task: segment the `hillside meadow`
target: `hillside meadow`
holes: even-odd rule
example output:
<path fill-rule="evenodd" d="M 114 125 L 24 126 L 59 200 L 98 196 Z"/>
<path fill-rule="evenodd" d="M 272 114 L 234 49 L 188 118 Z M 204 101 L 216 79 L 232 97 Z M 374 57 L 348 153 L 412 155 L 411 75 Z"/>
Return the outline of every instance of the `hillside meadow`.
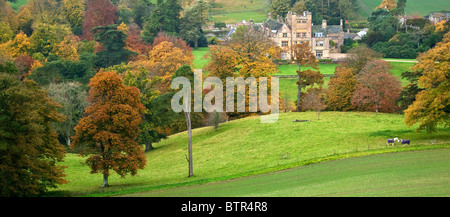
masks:
<path fill-rule="evenodd" d="M 72 153 L 67 155 L 63 164 L 67 166 L 66 173 L 66 178 L 69 182 L 50 192 L 50 195 L 69 196 L 101 196 L 140 192 L 237 178 L 335 159 L 389 152 L 446 147 L 450 147 L 450 128 L 439 128 L 438 133 L 415 132 L 415 127 L 407 127 L 403 121 L 403 115 L 397 114 L 347 112 L 322 112 L 318 121 L 316 112 L 303 112 L 299 113 L 281 113 L 277 122 L 269 124 L 260 123 L 260 116 L 255 116 L 222 123 L 217 132 L 211 127 L 194 128 L 193 135 L 194 177 L 188 178 L 188 166 L 185 156 L 187 152 L 187 132 L 182 132 L 174 135 L 154 145 L 155 149 L 146 153 L 147 165 L 145 169 L 138 172 L 137 176 L 129 176 L 122 178 L 116 174 L 110 175 L 110 188 L 100 188 L 102 180 L 101 174 L 90 174 L 87 166 L 83 164 L 84 158 Z M 412 140 L 411 146 L 386 146 L 386 139 L 395 137 Z M 311 120 L 311 122 L 292 122 L 296 120 Z"/>
<path fill-rule="evenodd" d="M 413 0 L 407 0 L 406 5 L 405 11 L 408 15 L 410 14 L 414 15 L 423 16 L 421 17 L 428 15 L 432 11 L 439 11 L 450 8 L 450 2 L 447 0 L 435 0 L 431 1 Z M 359 13 L 363 18 L 367 18 L 370 14 L 383 0 L 358 0 L 360 7 Z"/>
<path fill-rule="evenodd" d="M 325 162 L 253 176 L 198 185 L 188 186 L 122 195 L 129 197 L 133 196 L 142 197 L 318 197 L 397 197 L 445 197 L 450 195 L 449 175 L 450 165 L 450 149 L 435 149 L 431 150 L 412 151 L 382 154 L 350 158 Z"/>

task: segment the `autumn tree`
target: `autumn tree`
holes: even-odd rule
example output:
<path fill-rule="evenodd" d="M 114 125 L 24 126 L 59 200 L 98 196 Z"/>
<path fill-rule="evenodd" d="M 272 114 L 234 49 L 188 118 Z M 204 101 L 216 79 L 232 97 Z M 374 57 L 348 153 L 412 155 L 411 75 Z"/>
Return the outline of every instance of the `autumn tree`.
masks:
<path fill-rule="evenodd" d="M 82 26 L 83 34 L 81 38 L 83 39 L 92 40 L 95 33 L 91 31 L 96 27 L 101 26 L 106 26 L 114 24 L 118 19 L 116 14 L 118 9 L 108 0 L 86 0 L 86 9 Z"/>
<path fill-rule="evenodd" d="M 446 33 L 442 41 L 438 43 L 435 47 L 426 52 L 422 55 L 418 57 L 419 61 L 412 69 L 421 73 L 422 74 L 418 79 L 418 87 L 423 89 L 417 94 L 414 102 L 405 111 L 405 123 L 409 126 L 419 123 L 418 131 L 425 130 L 428 132 L 432 132 L 437 130 L 437 126 L 442 124 L 448 126 L 450 123 L 450 78 L 449 74 L 450 70 L 450 67 L 448 63 L 450 59 L 450 33 Z"/>
<path fill-rule="evenodd" d="M 55 99 L 56 102 L 60 103 L 62 107 L 57 109 L 60 113 L 66 116 L 66 119 L 62 122 L 56 122 L 52 124 L 54 128 L 65 140 L 67 147 L 70 147 L 71 143 L 71 138 L 75 133 L 74 128 L 77 124 L 83 114 L 84 109 L 87 105 L 86 96 L 87 98 L 87 91 L 83 88 L 81 84 L 77 82 L 64 82 L 62 83 L 51 83 L 48 87 L 49 96 Z"/>
<path fill-rule="evenodd" d="M 351 101 L 352 105 L 361 111 L 383 112 L 390 113 L 397 112 L 398 110 L 397 100 L 401 89 L 401 85 L 399 79 L 389 73 L 389 63 L 382 60 L 370 60 L 362 70 L 359 76 L 356 77 L 357 85 Z"/>
<path fill-rule="evenodd" d="M 335 77 L 331 78 L 328 84 L 327 96 L 326 98 L 327 104 L 330 109 L 334 111 L 346 111 L 351 110 L 354 108 L 351 103 L 352 98 L 357 85 L 354 73 L 351 69 L 344 67 L 338 66 L 336 68 Z"/>
<path fill-rule="evenodd" d="M 32 35 L 30 36 L 31 50 L 32 53 L 40 53 L 47 57 L 52 51 L 55 45 L 63 41 L 65 36 L 70 34 L 70 27 L 65 24 L 53 23 L 49 23 L 39 21 L 35 23 L 36 27 L 35 27 Z"/>
<path fill-rule="evenodd" d="M 22 82 L 14 75 L 4 73 L 0 73 L 0 175 L 0 186 L 1 196 L 34 196 L 38 194 L 46 192 L 49 188 L 56 188 L 57 185 L 67 183 L 64 179 L 64 167 L 60 164 L 63 160 L 65 153 L 63 146 L 58 142 L 56 131 L 52 128 L 51 123 L 55 121 L 61 121 L 65 118 L 57 112 L 58 105 L 52 98 L 48 97 L 47 92 L 43 90 L 33 81 L 26 81 Z"/>
<path fill-rule="evenodd" d="M 23 55 L 29 55 L 31 52 L 31 42 L 29 37 L 24 33 L 20 31 L 20 32 L 15 35 L 13 40 L 11 40 L 5 43 L 0 45 L 0 51 L 2 51 L 4 55 L 6 55 L 10 57 L 15 57 Z"/>
<path fill-rule="evenodd" d="M 323 75 L 318 71 L 314 71 L 318 69 L 318 63 L 315 56 L 311 51 L 309 44 L 305 42 L 306 43 L 295 44 L 297 45 L 292 46 L 292 60 L 296 62 L 298 68 L 297 72 L 299 79 L 297 82 L 298 87 L 297 100 L 297 112 L 299 112 L 301 103 L 302 88 L 307 86 L 322 85 L 323 83 Z M 302 70 L 302 67 L 310 67 L 314 69 L 310 69 Z"/>
<path fill-rule="evenodd" d="M 58 56 L 62 58 L 60 59 L 67 60 L 78 61 L 79 57 L 78 50 L 78 46 L 79 38 L 72 34 L 70 34 L 65 36 L 63 40 L 59 43 L 55 44 L 53 47 L 52 53 L 53 53 Z"/>
<path fill-rule="evenodd" d="M 166 41 L 164 41 L 157 45 L 150 51 L 148 55 L 148 59 L 143 62 L 144 65 L 151 75 L 154 75 L 162 78 L 163 79 L 161 83 L 157 85 L 157 89 L 163 93 L 167 92 L 170 88 L 170 84 L 172 77 L 177 69 L 183 65 L 191 65 L 193 60 L 193 55 L 177 47 L 173 43 Z"/>
<path fill-rule="evenodd" d="M 139 134 L 139 125 L 142 120 L 141 116 L 144 108 L 139 99 L 139 90 L 135 87 L 128 87 L 123 84 L 121 79 L 115 72 L 105 72 L 101 71 L 92 78 L 89 84 L 90 89 L 88 99 L 90 106 L 86 107 L 83 117 L 75 128 L 75 135 L 71 147 L 74 149 L 81 149 L 81 154 L 89 155 L 85 163 L 91 167 L 91 173 L 103 173 L 103 182 L 102 187 L 108 186 L 108 179 L 111 169 L 124 178 L 127 174 L 136 175 L 139 169 L 143 169 L 146 163 L 146 159 L 142 148 L 137 142 L 137 138 Z"/>
<path fill-rule="evenodd" d="M 63 0 L 62 3 L 62 12 L 64 15 L 66 19 L 70 24 L 72 32 L 76 35 L 80 36 L 82 33 L 82 27 L 84 19 L 86 6 L 84 0 Z"/>
<path fill-rule="evenodd" d="M 318 116 L 318 120 L 320 120 L 320 112 L 326 108 L 327 106 L 324 101 L 325 96 L 325 92 L 324 91 L 321 87 L 319 88 L 314 87 L 309 89 L 308 90 L 304 97 L 302 101 L 302 108 L 306 110 L 312 110 L 316 112 Z"/>
<path fill-rule="evenodd" d="M 210 47 L 210 60 L 205 70 L 209 71 L 210 75 L 220 78 L 225 87 L 226 85 L 226 77 L 240 77 L 245 79 L 252 77 L 257 79 L 256 84 L 257 88 L 259 88 L 259 78 L 262 77 L 271 78 L 274 73 L 278 70 L 274 60 L 280 57 L 280 50 L 273 42 L 261 33 L 250 27 L 242 26 L 237 28 L 230 41 L 223 45 Z M 250 115 L 249 110 L 250 109 L 249 102 L 250 95 L 249 84 L 245 84 L 245 89 L 245 112 L 228 112 L 227 115 L 232 119 Z M 267 81 L 267 89 L 269 93 L 271 89 L 271 82 Z M 237 94 L 237 90 L 234 90 L 235 94 Z M 238 97 L 234 97 L 235 101 Z M 256 109 L 258 113 L 260 110 Z"/>
<path fill-rule="evenodd" d="M 174 47 L 176 47 L 182 50 L 187 54 L 192 52 L 192 49 L 182 38 L 171 35 L 164 32 L 159 32 L 154 40 L 152 44 L 152 47 L 155 47 L 164 41 L 172 43 Z"/>
<path fill-rule="evenodd" d="M 380 3 L 381 4 L 374 9 L 389 9 L 387 10 L 395 9 L 397 6 L 396 0 L 384 0 Z"/>
<path fill-rule="evenodd" d="M 360 45 L 349 50 L 347 56 L 344 60 L 340 65 L 341 66 L 351 69 L 355 75 L 360 73 L 361 69 L 367 64 L 367 62 L 373 59 L 377 59 L 381 58 L 381 54 L 376 52 L 369 48 L 363 45 Z"/>
<path fill-rule="evenodd" d="M 138 59 L 146 56 L 151 49 L 152 47 L 151 45 L 143 41 L 140 34 L 141 30 L 139 28 L 136 24 L 132 25 L 129 26 L 129 30 L 127 34 L 126 43 L 125 49 L 129 50 L 133 52 L 137 53 L 136 58 Z"/>

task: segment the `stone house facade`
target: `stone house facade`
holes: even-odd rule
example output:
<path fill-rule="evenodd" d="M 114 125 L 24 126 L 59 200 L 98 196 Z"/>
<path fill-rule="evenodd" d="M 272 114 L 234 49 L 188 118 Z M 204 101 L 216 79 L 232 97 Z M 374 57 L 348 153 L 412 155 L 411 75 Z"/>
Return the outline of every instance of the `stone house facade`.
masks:
<path fill-rule="evenodd" d="M 340 46 L 343 44 L 344 38 L 343 24 L 341 19 L 340 25 L 327 25 L 327 21 L 323 20 L 320 26 L 314 26 L 312 23 L 312 13 L 305 11 L 301 15 L 291 12 L 289 12 L 283 21 L 279 16 L 275 21 L 269 13 L 268 18 L 259 29 L 264 32 L 264 34 L 276 43 L 280 47 L 283 49 L 282 54 L 281 53 L 282 59 L 291 59 L 291 47 L 296 44 L 305 42 L 309 43 L 311 50 L 316 56 L 319 59 L 326 59 L 330 58 L 330 53 L 340 53 Z"/>

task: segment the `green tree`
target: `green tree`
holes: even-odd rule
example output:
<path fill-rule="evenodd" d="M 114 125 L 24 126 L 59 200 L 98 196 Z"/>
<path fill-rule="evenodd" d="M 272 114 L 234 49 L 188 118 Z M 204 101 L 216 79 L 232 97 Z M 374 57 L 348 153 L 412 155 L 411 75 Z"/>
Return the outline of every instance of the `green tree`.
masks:
<path fill-rule="evenodd" d="M 164 31 L 168 34 L 175 35 L 179 33 L 180 23 L 180 14 L 182 10 L 178 0 L 158 0 L 155 8 L 152 12 L 148 20 L 145 22 L 142 33 L 142 39 L 148 43 L 153 43 L 154 38 L 157 36 L 158 32 Z"/>
<path fill-rule="evenodd" d="M 274 16 L 281 16 L 279 17 L 285 18 L 287 14 L 290 9 L 290 0 L 272 0 L 269 10 L 273 17 Z"/>
<path fill-rule="evenodd" d="M 121 64 L 119 63 L 125 62 L 131 57 L 137 53 L 125 49 L 127 35 L 122 31 L 117 30 L 117 24 L 109 25 L 110 26 L 100 27 L 100 26 L 93 29 L 93 31 L 99 31 L 94 35 L 94 39 L 102 44 L 104 48 L 104 50 L 97 53 L 96 66 L 104 68 L 114 65 Z"/>
<path fill-rule="evenodd" d="M 181 20 L 180 31 L 180 37 L 188 43 L 193 42 L 195 48 L 197 48 L 199 39 L 202 34 L 202 25 L 206 24 L 205 23 L 209 7 L 209 3 L 203 0 L 198 0 L 193 6 L 189 8 L 184 11 L 184 16 Z"/>
<path fill-rule="evenodd" d="M 58 184 L 68 183 L 63 178 L 64 167 L 59 163 L 63 161 L 65 154 L 63 146 L 58 142 L 56 131 L 52 128 L 51 123 L 55 121 L 61 121 L 65 118 L 56 111 L 59 105 L 48 96 L 47 92 L 43 90 L 33 81 L 26 81 L 22 82 L 12 74 L 0 73 L 0 167 L 0 196 L 32 196 L 46 192 L 48 188 L 56 188 Z"/>
<path fill-rule="evenodd" d="M 147 0 L 139 0 L 134 8 L 133 7 L 134 22 L 142 29 L 147 18 L 150 17 L 150 16 L 152 12 L 155 8 L 155 6 L 151 1 Z"/>

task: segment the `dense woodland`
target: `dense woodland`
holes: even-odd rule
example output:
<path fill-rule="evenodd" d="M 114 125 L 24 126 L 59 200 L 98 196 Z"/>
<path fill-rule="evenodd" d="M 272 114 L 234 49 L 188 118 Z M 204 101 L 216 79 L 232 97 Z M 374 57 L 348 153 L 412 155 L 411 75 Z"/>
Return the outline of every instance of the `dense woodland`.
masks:
<path fill-rule="evenodd" d="M 107 177 L 113 170 L 121 176 L 134 175 L 146 165 L 144 151 L 152 151 L 152 145 L 171 134 L 206 125 L 262 113 L 240 112 L 221 113 L 191 112 L 188 125 L 185 115 L 173 112 L 170 107 L 170 101 L 175 91 L 170 88 L 172 79 L 178 76 L 193 77 L 193 59 L 192 48 L 208 44 L 201 28 L 208 22 L 207 13 L 209 6 L 207 1 L 200 0 L 182 4 L 177 0 L 157 0 L 155 4 L 147 0 L 112 1 L 108 0 L 31 0 L 16 12 L 4 0 L 0 0 L 0 161 L 1 195 L 25 196 L 38 194 L 64 183 L 62 161 L 67 150 L 89 156 L 86 162 L 94 173 L 101 173 L 104 177 L 104 186 L 108 186 Z M 400 3 L 393 10 L 377 9 L 369 19 L 369 33 L 361 42 L 346 41 L 346 52 L 353 54 L 336 68 L 336 75 L 325 89 L 322 75 L 317 69 L 317 61 L 306 43 L 294 47 L 297 58 L 292 60 L 298 67 L 298 99 L 294 103 L 280 96 L 280 111 L 332 110 L 337 111 L 359 111 L 404 113 L 406 125 L 420 123 L 419 130 L 435 131 L 438 125 L 449 124 L 450 102 L 449 64 L 450 38 L 448 22 L 434 25 L 420 18 L 408 22 L 421 30 L 402 29 L 397 20 L 402 11 Z M 278 70 L 276 63 L 280 56 L 280 49 L 258 32 L 246 27 L 239 27 L 229 41 L 210 46 L 209 62 L 205 69 L 211 75 L 222 79 L 225 87 L 225 77 L 270 77 Z M 315 14 L 314 22 L 324 19 L 335 20 L 353 18 L 354 1 L 330 1 L 324 6 L 322 1 L 288 1 L 286 9 L 309 10 Z M 396 57 L 415 58 L 419 53 L 418 62 L 412 71 L 402 74 L 412 82 L 403 88 L 398 78 L 389 73 L 389 65 L 380 57 Z M 274 14 L 284 15 L 277 5 L 281 0 L 273 0 L 271 9 Z M 211 90 L 205 89 L 203 97 Z"/>

